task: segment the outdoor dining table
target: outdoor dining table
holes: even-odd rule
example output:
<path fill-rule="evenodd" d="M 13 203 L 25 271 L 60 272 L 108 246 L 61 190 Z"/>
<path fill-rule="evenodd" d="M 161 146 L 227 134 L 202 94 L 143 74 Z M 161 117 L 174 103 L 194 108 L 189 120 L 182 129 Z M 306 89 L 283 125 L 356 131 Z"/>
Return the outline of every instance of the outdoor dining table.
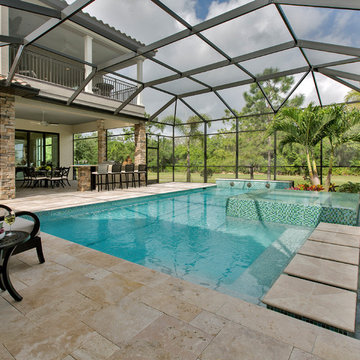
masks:
<path fill-rule="evenodd" d="M 23 299 L 21 295 L 16 291 L 11 282 L 9 275 L 8 268 L 9 260 L 13 252 L 17 246 L 25 242 L 30 239 L 30 235 L 28 232 L 20 231 L 11 231 L 11 233 L 7 231 L 4 238 L 0 239 L 0 286 L 1 290 L 7 290 L 12 297 L 17 301 L 21 301 Z"/>

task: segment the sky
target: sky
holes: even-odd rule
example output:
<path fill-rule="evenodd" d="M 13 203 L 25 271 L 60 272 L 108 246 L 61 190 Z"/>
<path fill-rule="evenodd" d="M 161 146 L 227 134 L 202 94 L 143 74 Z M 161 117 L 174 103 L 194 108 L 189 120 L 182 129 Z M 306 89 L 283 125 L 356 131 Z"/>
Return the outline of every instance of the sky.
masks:
<path fill-rule="evenodd" d="M 184 29 L 182 25 L 149 0 L 97 0 L 83 10 L 147 45 Z M 270 5 L 262 9 L 203 32 L 205 36 L 232 57 L 240 55 L 284 42 L 292 39 L 274 5 Z M 357 12 L 292 6 L 282 6 L 298 38 L 344 45 L 360 46 L 360 25 Z M 158 50 L 156 58 L 182 71 L 225 59 L 195 35 L 177 43 L 166 46 Z M 181 16 L 191 25 L 195 25 L 203 21 L 250 2 L 249 0 L 162 0 L 164 4 Z M 265 67 L 275 67 L 282 71 L 294 66 L 303 66 L 307 64 L 298 49 L 292 49 L 280 54 L 272 55 L 242 63 L 241 65 L 254 74 L 260 74 Z M 185 99 L 200 113 L 207 113 L 214 119 L 224 116 L 224 105 L 212 94 Z M 320 74 L 316 76 L 324 104 L 342 101 L 349 89 Z M 214 86 L 223 79 L 230 82 L 247 78 L 246 74 L 233 65 L 227 68 L 218 69 L 209 74 L 201 74 L 194 76 Z M 171 98 L 167 95 L 148 88 L 143 94 L 143 100 L 147 113 L 153 113 Z M 232 107 L 240 111 L 244 105 L 243 92 L 248 91 L 249 86 L 226 90 L 219 92 Z M 144 66 L 144 81 L 173 74 L 172 72 L 146 59 Z M 160 85 L 163 89 L 179 93 L 203 88 L 198 84 L 187 79 L 181 79 L 174 83 Z M 305 95 L 305 106 L 312 101 L 317 102 L 316 91 L 310 75 L 293 94 L 301 93 Z M 344 58 L 340 55 L 323 53 L 316 51 L 308 51 L 307 54 L 313 63 L 323 63 Z M 177 115 L 184 119 L 193 114 L 189 112 L 185 106 L 179 105 Z M 136 68 L 133 66 L 121 72 L 125 75 L 136 78 Z M 174 113 L 172 107 L 159 116 L 160 119 Z M 352 65 L 351 70 L 360 72 L 359 65 Z M 294 75 L 296 82 L 304 74 Z M 341 66 L 338 70 L 345 70 Z"/>

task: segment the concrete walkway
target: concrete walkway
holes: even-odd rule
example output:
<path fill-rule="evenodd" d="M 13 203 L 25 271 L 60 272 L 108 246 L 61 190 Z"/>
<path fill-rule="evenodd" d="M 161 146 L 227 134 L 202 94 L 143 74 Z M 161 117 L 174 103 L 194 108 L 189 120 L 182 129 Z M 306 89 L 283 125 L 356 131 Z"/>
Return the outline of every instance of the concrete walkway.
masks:
<path fill-rule="evenodd" d="M 7 360 L 83 360 L 87 359 L 106 360 L 134 359 L 149 360 L 220 360 L 255 359 L 277 360 L 360 359 L 360 341 L 336 333 L 211 290 L 82 246 L 47 234 L 42 234 L 46 263 L 39 265 L 34 250 L 12 257 L 10 272 L 14 285 L 24 298 L 22 302 L 16 302 L 5 292 L 0 292 L 0 360 Z M 109 192 L 98 192 L 41 195 L 4 202 L 11 207 L 36 211 L 180 190 L 206 186 L 202 184 L 170 183 L 150 186 L 146 188 Z"/>

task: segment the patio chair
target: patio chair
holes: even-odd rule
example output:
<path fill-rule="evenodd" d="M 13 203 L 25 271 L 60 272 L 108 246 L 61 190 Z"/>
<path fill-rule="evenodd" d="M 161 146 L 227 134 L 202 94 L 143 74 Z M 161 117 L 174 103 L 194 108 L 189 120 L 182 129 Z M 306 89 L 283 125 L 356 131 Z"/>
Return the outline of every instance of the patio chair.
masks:
<path fill-rule="evenodd" d="M 37 253 L 38 259 L 40 263 L 44 263 L 45 259 L 43 253 L 41 240 L 40 233 L 40 221 L 36 214 L 28 211 L 18 211 L 14 213 L 16 214 L 15 223 L 11 227 L 12 230 L 23 231 L 30 233 L 30 239 L 24 243 L 17 246 L 11 255 L 13 255 L 35 248 Z M 7 205 L 0 204 L 0 208 L 2 208 L 8 211 L 12 210 Z M 5 230 L 8 230 L 8 225 L 4 223 Z M 0 221 L 2 221 L 4 217 L 0 216 Z M 22 218 L 25 217 L 26 219 Z"/>
<path fill-rule="evenodd" d="M 131 178 L 132 187 L 136 187 L 135 179 L 134 164 L 126 164 L 124 170 L 123 174 L 125 174 L 125 179 L 127 187 L 127 189 L 130 181 L 130 176 Z"/>
<path fill-rule="evenodd" d="M 110 165 L 105 163 L 100 163 L 102 164 L 99 164 L 96 172 L 92 172 L 93 175 L 95 175 L 95 186 L 97 186 L 98 190 L 98 191 L 102 190 L 103 184 L 105 187 L 105 189 L 109 190 L 109 169 Z M 110 168 L 110 172 L 111 174 L 111 170 Z"/>
<path fill-rule="evenodd" d="M 111 172 L 109 173 L 111 177 L 112 190 L 113 189 L 115 189 L 117 184 L 119 184 L 122 190 L 123 188 L 122 175 L 121 171 L 122 169 L 122 165 L 119 163 L 114 163 L 112 166 Z M 118 176 L 118 180 L 117 182 L 117 178 Z"/>
<path fill-rule="evenodd" d="M 141 186 L 141 179 L 142 175 L 144 176 L 145 184 L 146 187 L 147 185 L 147 165 L 145 164 L 139 164 L 138 166 L 138 170 L 134 172 L 137 176 L 137 179 L 139 187 Z"/>
<path fill-rule="evenodd" d="M 65 186 L 65 180 L 70 187 L 72 185 L 70 184 L 68 179 L 70 170 L 70 167 L 62 167 L 61 169 L 60 167 L 61 173 L 62 182 Z"/>
<path fill-rule="evenodd" d="M 31 168 L 27 167 L 24 167 L 23 170 L 23 177 L 24 175 L 23 181 L 21 185 L 21 187 L 27 187 L 31 186 L 32 181 L 31 174 Z"/>
<path fill-rule="evenodd" d="M 47 178 L 48 182 L 50 182 L 52 188 L 54 188 L 54 185 L 58 187 L 61 185 L 63 187 L 65 187 L 62 176 L 62 170 L 60 169 L 52 169 L 51 173 L 50 174 Z"/>
<path fill-rule="evenodd" d="M 33 188 L 37 186 L 39 186 L 47 181 L 47 177 L 46 172 L 42 171 L 35 171 L 35 169 L 30 169 L 30 178 L 31 180 L 29 186 L 33 185 L 32 186 Z"/>

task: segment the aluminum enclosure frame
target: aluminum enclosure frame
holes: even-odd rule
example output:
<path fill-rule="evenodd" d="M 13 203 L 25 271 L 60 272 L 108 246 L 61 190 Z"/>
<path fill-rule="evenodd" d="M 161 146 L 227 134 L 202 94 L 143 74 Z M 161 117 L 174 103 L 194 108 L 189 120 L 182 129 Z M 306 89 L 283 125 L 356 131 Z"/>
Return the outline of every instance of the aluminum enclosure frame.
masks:
<path fill-rule="evenodd" d="M 322 96 L 315 75 L 317 73 L 325 76 L 360 93 L 360 77 L 358 73 L 333 69 L 334 66 L 360 63 L 360 48 L 306 40 L 298 37 L 284 11 L 282 6 L 307 7 L 312 7 L 320 9 L 331 9 L 359 11 L 360 21 L 360 4 L 358 0 L 309 0 L 305 2 L 298 0 L 253 0 L 239 7 L 202 22 L 193 26 L 160 0 L 149 0 L 170 17 L 182 25 L 185 29 L 146 45 L 117 35 L 102 26 L 81 12 L 84 8 L 95 0 L 77 0 L 67 7 L 62 1 L 54 0 L 43 0 L 49 7 L 32 4 L 28 2 L 19 0 L 0 0 L 0 5 L 40 15 L 51 18 L 38 28 L 23 38 L 16 37 L 11 34 L 7 35 L 0 34 L 0 46 L 19 45 L 19 49 L 14 61 L 11 65 L 6 84 L 10 86 L 23 51 L 30 44 L 37 46 L 36 41 L 66 21 L 71 21 L 108 39 L 128 49 L 129 53 L 98 64 L 89 64 L 92 68 L 92 72 L 73 93 L 66 102 L 69 107 L 94 76 L 100 72 L 109 73 L 121 78 L 125 76 L 111 70 L 116 66 L 137 58 L 145 58 L 173 72 L 175 74 L 145 82 L 129 77 L 125 77 L 138 85 L 137 91 L 126 99 L 113 113 L 117 116 L 139 94 L 147 88 L 170 95 L 171 99 L 149 116 L 149 121 L 154 121 L 162 112 L 175 103 L 174 120 L 176 116 L 176 112 L 178 101 L 182 103 L 204 123 L 204 137 L 207 132 L 207 122 L 216 120 L 208 120 L 185 100 L 189 97 L 212 92 L 235 118 L 237 133 L 239 132 L 239 117 L 218 91 L 255 83 L 262 93 L 273 114 L 276 114 L 310 73 L 318 98 L 319 104 L 323 106 Z M 251 52 L 232 57 L 206 37 L 202 32 L 267 7 L 274 5 L 292 40 Z M 156 51 L 166 46 L 190 37 L 196 37 L 205 43 L 224 59 L 219 61 L 182 71 L 156 58 Z M 298 49 L 307 66 L 295 67 L 268 75 L 255 75 L 242 66 L 242 62 L 273 54 L 278 54 L 291 49 Z M 296 74 L 304 74 L 279 106 L 275 106 L 268 97 L 260 82 Z M 231 66 L 235 66 L 244 73 L 246 79 L 236 80 L 230 83 L 226 82 L 213 86 L 194 77 L 212 70 L 225 68 Z M 314 50 L 332 54 L 346 55 L 351 58 L 319 64 L 312 63 L 306 54 L 306 50 Z M 186 79 L 201 86 L 202 89 L 178 93 L 162 89 L 160 85 L 168 84 L 179 79 Z M 57 52 L 61 56 L 74 60 L 69 54 Z M 238 135 L 235 146 L 238 150 Z M 206 145 L 204 161 L 206 166 Z M 238 153 L 236 158 L 238 174 Z M 175 122 L 167 125 L 176 126 Z M 352 82 L 359 82 L 358 86 Z M 274 172 L 276 175 L 276 164 Z M 204 173 L 206 178 L 206 168 Z"/>

